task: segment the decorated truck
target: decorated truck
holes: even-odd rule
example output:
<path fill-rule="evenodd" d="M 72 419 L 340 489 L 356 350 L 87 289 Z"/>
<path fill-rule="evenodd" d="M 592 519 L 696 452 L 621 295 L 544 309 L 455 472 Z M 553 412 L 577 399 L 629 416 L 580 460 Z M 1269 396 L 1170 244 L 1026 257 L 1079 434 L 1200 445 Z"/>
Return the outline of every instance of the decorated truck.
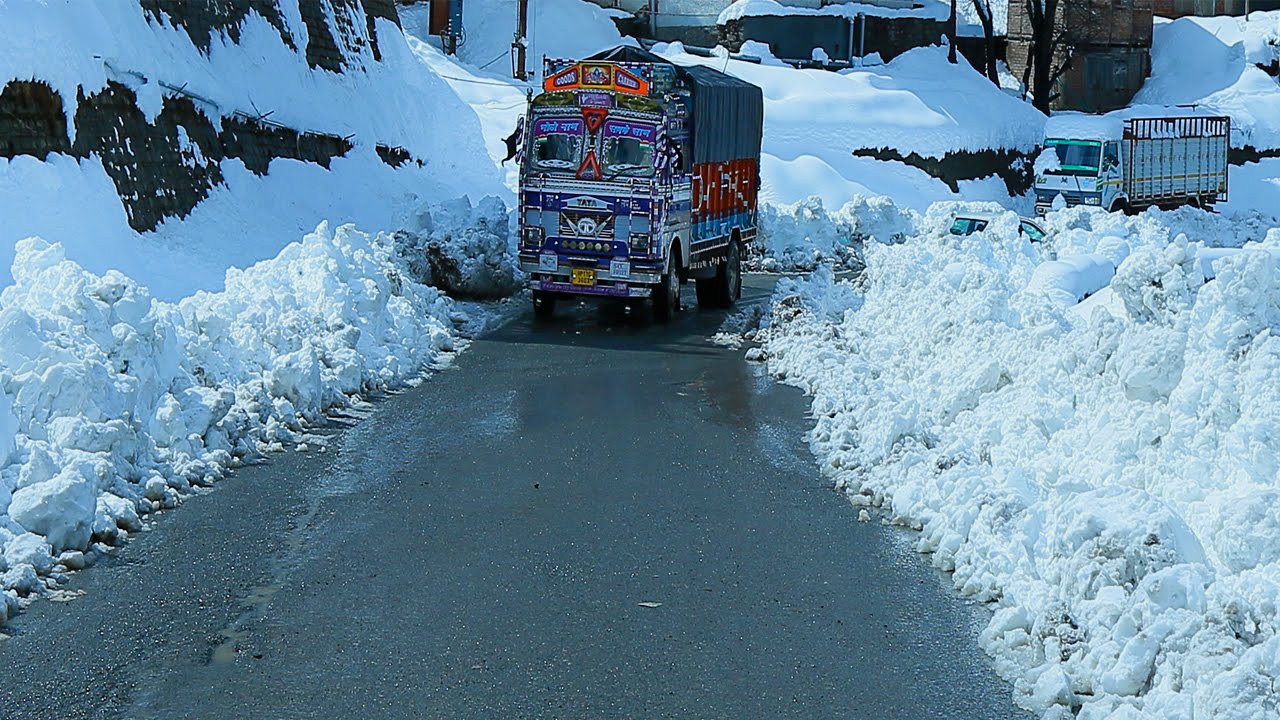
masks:
<path fill-rule="evenodd" d="M 1067 113 L 1051 116 L 1046 124 L 1045 152 L 1037 159 L 1035 185 L 1037 214 L 1044 215 L 1059 199 L 1064 206 L 1093 205 L 1111 211 L 1135 212 L 1153 206 L 1167 208 L 1183 205 L 1206 207 L 1227 199 L 1228 179 L 1228 154 L 1231 125 L 1230 118 L 1202 113 L 1192 109 L 1178 109 L 1179 114 L 1164 117 L 1100 116 Z"/>
<path fill-rule="evenodd" d="M 742 252 L 756 234 L 763 99 L 759 87 L 704 66 L 677 66 L 640 48 L 621 47 L 581 60 L 545 59 L 543 91 L 528 100 L 519 189 L 519 255 L 521 268 L 529 273 L 536 316 L 551 317 L 558 300 L 584 297 L 620 299 L 633 308 L 649 307 L 657 321 L 666 322 L 681 308 L 681 285 L 694 280 L 699 306 L 728 307 L 740 296 Z"/>

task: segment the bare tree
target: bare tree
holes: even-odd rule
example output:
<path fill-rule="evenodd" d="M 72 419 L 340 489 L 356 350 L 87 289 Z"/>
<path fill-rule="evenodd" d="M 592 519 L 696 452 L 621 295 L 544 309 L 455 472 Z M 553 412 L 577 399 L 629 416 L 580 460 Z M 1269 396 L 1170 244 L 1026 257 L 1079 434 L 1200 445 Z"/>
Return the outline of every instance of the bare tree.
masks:
<path fill-rule="evenodd" d="M 1057 81 L 1071 68 L 1072 40 L 1065 23 L 1059 21 L 1061 0 L 1025 0 L 1031 32 L 1030 46 L 1028 50 L 1028 61 L 1024 71 L 1023 85 L 1031 92 L 1033 106 L 1048 115 L 1053 102 L 1059 95 L 1056 89 Z"/>
<path fill-rule="evenodd" d="M 999 85 L 999 78 L 994 41 L 994 18 L 993 9 L 991 4 L 992 0 L 971 0 L 974 9 L 977 14 L 983 31 L 984 43 L 984 55 L 983 72 L 994 84 Z"/>
<path fill-rule="evenodd" d="M 956 45 L 957 35 L 957 0 L 951 0 L 950 5 L 950 15 L 946 27 L 946 35 L 948 40 L 949 52 L 949 61 L 952 65 L 957 63 L 957 49 Z"/>

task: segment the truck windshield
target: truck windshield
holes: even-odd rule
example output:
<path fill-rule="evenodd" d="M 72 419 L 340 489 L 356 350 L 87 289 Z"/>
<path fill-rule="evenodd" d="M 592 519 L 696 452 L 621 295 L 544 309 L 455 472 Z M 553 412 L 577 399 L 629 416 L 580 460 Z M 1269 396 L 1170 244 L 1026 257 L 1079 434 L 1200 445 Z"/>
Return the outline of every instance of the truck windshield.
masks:
<path fill-rule="evenodd" d="M 575 118 L 542 118 L 535 121 L 532 160 L 533 166 L 539 169 L 559 170 L 574 169 L 579 163 L 583 140 L 583 120 Z"/>
<path fill-rule="evenodd" d="M 1046 143 L 1049 147 L 1054 147 L 1058 156 L 1059 169 L 1047 171 L 1051 174 L 1081 176 L 1097 176 L 1099 172 L 1099 164 L 1101 153 L 1101 143 L 1096 141 L 1062 140 L 1049 139 Z"/>
<path fill-rule="evenodd" d="M 653 145 L 656 128 L 652 124 L 620 120 L 606 122 L 604 130 L 604 170 L 610 176 L 626 175 L 633 176 L 648 176 L 653 174 Z"/>

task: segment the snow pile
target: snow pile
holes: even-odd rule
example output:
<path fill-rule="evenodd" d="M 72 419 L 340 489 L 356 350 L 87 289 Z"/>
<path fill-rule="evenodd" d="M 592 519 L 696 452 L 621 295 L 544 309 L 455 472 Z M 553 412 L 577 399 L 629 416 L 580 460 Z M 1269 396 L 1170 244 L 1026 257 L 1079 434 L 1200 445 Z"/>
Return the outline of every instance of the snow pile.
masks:
<path fill-rule="evenodd" d="M 474 298 L 499 298 L 511 295 L 519 289 L 522 277 L 517 266 L 514 238 L 510 232 L 507 209 L 497 197 L 488 197 L 474 208 L 465 196 L 453 201 L 430 206 L 415 215 L 406 229 L 393 234 L 397 253 L 405 259 L 416 280 L 440 289 L 452 296 Z"/>
<path fill-rule="evenodd" d="M 861 267 L 861 247 L 868 242 L 893 243 L 915 233 L 920 219 L 916 212 L 899 207 L 887 197 L 858 195 L 834 212 L 827 211 L 820 197 L 814 196 L 805 201 L 786 206 L 763 205 L 761 209 L 759 234 L 748 259 L 749 268 L 772 272 L 810 271 L 823 262 L 833 262 L 843 267 L 855 269 Z"/>
<path fill-rule="evenodd" d="M 197 290 L 217 290 L 226 269 L 274 257 L 285 245 L 313 229 L 320 218 L 376 230 L 392 230 L 425 199 L 505 192 L 491 163 L 476 161 L 485 155 L 477 116 L 440 77 L 411 52 L 399 26 L 378 17 L 374 22 L 381 59 L 375 59 L 369 42 L 340 43 L 345 61 L 341 74 L 310 67 L 305 52 L 309 32 L 296 0 L 278 0 L 280 29 L 255 11 L 246 15 L 235 42 L 224 34 L 210 36 L 208 53 L 203 52 L 182 28 L 148 19 L 138 2 L 66 3 L 0 2 L 0 26 L 13 29 L 0 47 L 0 86 L 12 79 L 45 81 L 60 94 L 74 140 L 77 93 L 92 95 L 112 81 L 131 87 L 146 118 L 153 122 L 171 88 L 179 87 L 202 98 L 196 105 L 217 126 L 234 112 L 262 115 L 292 128 L 349 138 L 355 147 L 325 167 L 295 160 L 274 159 L 266 176 L 255 175 L 237 158 L 219 164 L 225 181 L 185 219 L 164 221 L 156 230 L 140 234 L 130 227 L 114 184 L 97 155 L 81 160 L 53 153 L 47 162 L 27 155 L 0 159 L 0 215 L 7 220 L 0 234 L 0 288 L 10 283 L 8 272 L 18 240 L 35 235 L 63 244 L 69 256 L 96 274 L 118 269 L 150 288 L 159 297 L 175 301 Z M 379 143 L 408 150 L 413 160 L 391 168 L 375 152 Z M 330 32 L 338 36 L 341 26 L 364 28 L 363 10 L 356 19 L 329 17 Z"/>
<path fill-rule="evenodd" d="M 1280 236 L 1252 217 L 1227 218 L 1189 211 L 1123 217 L 1077 208 L 1050 216 L 1051 242 L 1035 245 L 1017 233 L 1017 217 L 1007 213 L 971 237 L 946 235 L 942 209 L 925 217 L 926 233 L 898 245 L 867 244 L 867 268 L 856 288 L 822 273 L 783 292 L 760 339 L 771 370 L 814 395 L 812 444 L 826 471 L 858 506 L 877 505 L 894 521 L 920 530 L 919 548 L 949 572 L 961 593 L 997 605 L 981 642 L 1013 685 L 1018 703 L 1049 718 L 1261 718 L 1277 716 L 1280 643 L 1275 620 L 1280 601 L 1280 438 L 1280 273 L 1274 260 Z M 1101 293 L 1114 299 L 1083 314 L 1027 287 L 1054 256 L 1094 255 L 1089 263 L 1119 262 L 1114 277 Z M 1215 259 L 1216 278 L 1205 282 L 1198 256 L 1206 244 L 1242 248 Z"/>
<path fill-rule="evenodd" d="M 210 484 L 228 468 L 293 441 L 328 408 L 348 403 L 350 396 L 414 382 L 425 370 L 444 366 L 461 346 L 452 324 L 461 318 L 449 298 L 417 281 L 389 237 L 323 224 L 301 241 L 286 246 L 277 257 L 242 270 L 228 270 L 222 292 L 199 292 L 175 304 L 154 300 L 147 289 L 116 270 L 98 275 L 67 259 L 64 247 L 34 237 L 20 242 L 12 270 L 15 282 L 0 294 L 0 434 L 5 446 L 16 434 L 16 448 L 0 466 L 0 543 L 4 550 L 0 577 L 10 609 L 17 597 L 56 585 L 59 573 L 84 564 L 83 552 L 141 529 L 140 514 L 175 505 L 196 485 Z"/>
<path fill-rule="evenodd" d="M 679 43 L 655 46 L 655 51 L 680 65 L 701 64 L 720 69 L 763 88 L 765 104 L 761 199 L 781 206 L 800 202 L 817 192 L 827 207 L 839 207 L 856 195 L 886 195 L 907 206 L 923 212 L 932 202 L 956 197 L 946 184 L 911 166 L 852 155 L 855 150 L 884 148 L 935 159 L 960 151 L 1010 150 L 1030 152 L 1043 141 L 1044 117 L 1030 106 L 1000 90 L 966 64 L 950 65 L 942 48 L 917 48 L 874 68 L 857 68 L 835 73 L 732 60 L 725 51 L 719 57 L 705 58 L 687 53 Z M 994 178 L 961 182 L 961 194 L 969 199 L 1009 201 L 1004 182 Z"/>

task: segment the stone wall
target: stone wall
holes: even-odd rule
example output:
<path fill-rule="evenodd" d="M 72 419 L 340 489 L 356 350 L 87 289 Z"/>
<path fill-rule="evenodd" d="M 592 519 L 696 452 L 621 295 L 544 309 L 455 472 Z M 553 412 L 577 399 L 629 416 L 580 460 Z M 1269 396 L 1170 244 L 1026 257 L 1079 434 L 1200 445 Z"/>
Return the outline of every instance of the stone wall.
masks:
<path fill-rule="evenodd" d="M 1033 164 L 1032 158 L 1025 153 L 1010 149 L 975 151 L 956 151 L 948 153 L 942 158 L 923 157 L 915 153 L 904 155 L 898 149 L 882 148 L 854 150 L 853 155 L 860 157 L 868 157 L 883 161 L 896 161 L 915 167 L 944 182 L 953 192 L 959 193 L 959 181 L 981 179 L 995 175 L 1003 180 L 1010 195 L 1019 196 L 1029 192 L 1034 183 Z"/>

